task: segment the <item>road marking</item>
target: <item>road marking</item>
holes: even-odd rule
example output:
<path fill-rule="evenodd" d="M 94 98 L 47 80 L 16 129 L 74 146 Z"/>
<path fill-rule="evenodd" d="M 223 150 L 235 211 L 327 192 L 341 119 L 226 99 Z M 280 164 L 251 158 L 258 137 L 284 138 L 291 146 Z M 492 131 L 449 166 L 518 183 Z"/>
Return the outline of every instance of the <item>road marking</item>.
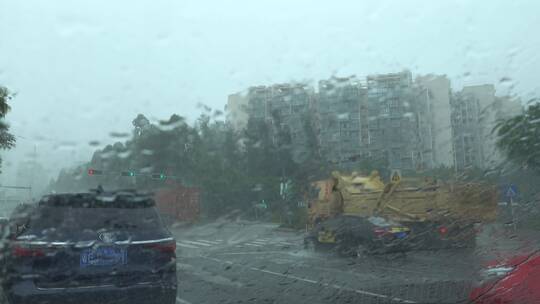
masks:
<path fill-rule="evenodd" d="M 182 240 L 182 242 L 195 245 L 207 246 L 208 247 L 213 246 L 210 244 L 199 242 L 194 241 Z"/>
<path fill-rule="evenodd" d="M 271 271 L 264 269 L 254 267 L 250 267 L 251 270 L 258 271 L 265 273 L 287 278 L 293 279 L 309 283 L 314 284 L 330 287 L 337 289 L 349 291 L 364 295 L 387 299 L 404 303 L 415 303 L 417 302 L 401 299 L 402 298 L 393 297 L 386 295 L 375 293 L 363 290 L 355 289 L 350 288 L 335 284 L 330 284 L 326 283 L 295 276 L 293 275 L 285 274 Z"/>
<path fill-rule="evenodd" d="M 182 243 L 177 241 L 177 243 L 176 241 L 177 246 L 188 248 L 190 248 L 194 249 L 199 248 L 199 247 L 187 244 Z"/>
<path fill-rule="evenodd" d="M 197 242 L 210 243 L 208 244 L 215 245 L 219 244 L 221 243 L 217 241 L 203 240 L 197 240 Z"/>
<path fill-rule="evenodd" d="M 258 255 L 270 253 L 284 253 L 280 251 L 249 251 L 247 252 L 231 252 L 219 253 L 217 254 L 224 255 L 249 255 L 254 254 Z"/>
<path fill-rule="evenodd" d="M 184 270 L 191 269 L 189 270 L 194 269 L 194 266 L 190 264 L 186 264 L 178 262 L 176 263 L 177 267 L 178 267 Z"/>
<path fill-rule="evenodd" d="M 260 239 L 256 239 L 256 241 L 268 242 L 270 240 L 266 238 L 262 238 Z"/>
<path fill-rule="evenodd" d="M 283 277 L 290 278 L 306 282 L 314 284 L 318 284 L 318 282 L 317 281 L 303 278 L 292 275 L 284 274 L 271 271 L 264 269 L 254 267 L 250 267 L 251 270 L 258 271 L 265 273 L 279 276 Z"/>
<path fill-rule="evenodd" d="M 250 243 L 262 245 L 266 245 L 267 242 L 266 241 L 262 242 L 264 241 L 254 241 L 250 242 Z"/>
<path fill-rule="evenodd" d="M 222 260 L 214 258 L 203 256 L 201 256 L 201 258 L 211 260 L 218 263 L 223 263 L 230 264 L 230 265 L 234 264 L 234 263 L 230 261 Z"/>
<path fill-rule="evenodd" d="M 249 243 L 245 243 L 245 245 L 256 247 L 261 247 L 264 245 Z"/>
<path fill-rule="evenodd" d="M 393 271 L 398 272 L 408 273 L 419 274 L 425 275 L 427 273 L 424 271 L 417 271 L 405 269 L 394 268 L 390 267 L 386 267 L 382 266 L 373 265 L 370 267 L 381 269 Z"/>
<path fill-rule="evenodd" d="M 288 246 L 292 245 L 296 245 L 295 244 L 287 242 L 279 242 L 279 244 L 286 245 L 290 245 Z"/>
<path fill-rule="evenodd" d="M 177 297 L 176 300 L 178 303 L 185 304 L 193 304 L 190 302 L 185 300 L 180 298 L 181 297 Z"/>
<path fill-rule="evenodd" d="M 350 288 L 335 284 L 330 284 L 296 276 L 292 275 L 275 272 L 265 269 L 254 267 L 249 267 L 250 270 L 257 271 L 264 273 L 282 277 L 296 280 L 312 284 L 321 285 L 326 287 L 330 287 L 335 289 L 348 291 L 363 295 L 386 299 L 397 302 L 406 303 L 416 303 L 418 302 L 403 299 L 382 294 L 371 292 L 364 290 Z M 233 262 L 214 258 L 202 257 L 214 261 L 218 263 L 225 263 L 231 265 L 235 264 Z M 242 267 L 247 267 L 240 264 L 236 264 Z"/>

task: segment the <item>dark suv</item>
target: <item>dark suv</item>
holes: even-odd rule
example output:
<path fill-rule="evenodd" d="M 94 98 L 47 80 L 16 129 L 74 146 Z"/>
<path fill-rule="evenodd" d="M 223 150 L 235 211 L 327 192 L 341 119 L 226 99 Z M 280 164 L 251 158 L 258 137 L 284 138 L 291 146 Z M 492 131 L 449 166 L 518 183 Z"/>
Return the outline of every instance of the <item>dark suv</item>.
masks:
<path fill-rule="evenodd" d="M 2 285 L 7 302 L 12 304 L 21 303 L 160 303 L 173 304 L 176 299 L 176 243 L 170 232 L 163 225 L 154 206 L 155 204 L 151 197 L 130 191 L 106 192 L 49 195 L 45 197 L 31 210 L 22 226 L 9 236 L 5 250 L 3 263 L 4 273 Z"/>

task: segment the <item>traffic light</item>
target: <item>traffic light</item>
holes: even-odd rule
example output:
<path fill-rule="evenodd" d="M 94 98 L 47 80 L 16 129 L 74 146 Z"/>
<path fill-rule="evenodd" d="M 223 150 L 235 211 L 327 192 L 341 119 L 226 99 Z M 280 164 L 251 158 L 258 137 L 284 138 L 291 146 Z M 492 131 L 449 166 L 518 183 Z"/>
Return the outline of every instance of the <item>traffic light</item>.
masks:
<path fill-rule="evenodd" d="M 130 177 L 136 176 L 134 175 L 136 174 L 132 171 L 122 171 L 121 174 L 121 176 Z"/>
<path fill-rule="evenodd" d="M 92 176 L 95 175 L 103 175 L 103 171 L 101 170 L 94 169 L 90 168 L 89 170 L 88 168 L 88 175 Z"/>
<path fill-rule="evenodd" d="M 161 173 L 155 173 L 151 175 L 152 179 L 157 179 L 162 180 L 166 178 L 165 174 Z"/>

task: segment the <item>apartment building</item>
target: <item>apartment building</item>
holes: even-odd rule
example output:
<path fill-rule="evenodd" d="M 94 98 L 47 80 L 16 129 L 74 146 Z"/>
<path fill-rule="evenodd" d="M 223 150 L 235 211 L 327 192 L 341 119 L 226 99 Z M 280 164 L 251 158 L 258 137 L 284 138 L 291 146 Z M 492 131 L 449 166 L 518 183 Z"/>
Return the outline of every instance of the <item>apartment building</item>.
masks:
<path fill-rule="evenodd" d="M 430 166 L 432 157 L 430 151 L 426 147 L 428 139 L 422 136 L 427 132 L 422 132 L 419 127 L 419 122 L 422 116 L 419 111 L 423 108 L 421 102 L 423 93 L 414 86 L 410 70 L 397 73 L 371 75 L 367 77 L 368 111 L 368 130 L 369 138 L 367 150 L 372 157 L 381 157 L 387 160 L 390 168 L 396 169 L 415 170 L 422 169 Z"/>
<path fill-rule="evenodd" d="M 318 82 L 317 92 L 307 84 L 290 83 L 250 87 L 245 94 L 231 94 L 228 100 L 229 118 L 237 129 L 245 128 L 249 119 L 259 119 L 268 124 L 272 131 L 275 144 L 281 145 L 286 144 L 291 145 L 295 160 L 301 161 L 309 156 L 310 144 L 305 128 L 314 128 L 320 154 L 330 162 L 344 169 L 354 169 L 358 161 L 367 158 L 385 160 L 390 169 L 396 169 L 420 171 L 445 166 L 463 170 L 470 167 L 491 168 L 501 163 L 504 158 L 496 147 L 496 134 L 492 131 L 498 121 L 522 113 L 523 109 L 520 101 L 514 98 L 495 96 L 495 87 L 490 84 L 463 87 L 461 91 L 453 93 L 449 79 L 444 75 L 431 75 L 417 76 L 414 80 L 410 71 L 395 73 L 370 75 L 363 79 L 355 76 L 343 77 L 333 77 Z"/>
<path fill-rule="evenodd" d="M 510 118 L 523 112 L 523 107 L 519 99 L 508 97 L 501 97 L 495 96 L 495 89 L 493 85 L 489 84 L 484 85 L 466 86 L 459 92 L 455 93 L 452 97 L 451 106 L 451 114 L 453 138 L 454 164 L 458 171 L 473 167 L 484 169 L 490 169 L 495 168 L 504 161 L 504 157 L 496 147 L 497 136 L 494 130 L 497 123 L 501 120 Z"/>
<path fill-rule="evenodd" d="M 367 90 L 355 76 L 341 78 L 333 77 L 327 80 L 320 80 L 318 86 L 318 102 L 316 106 L 318 121 L 320 146 L 322 155 L 331 162 L 339 165 L 345 167 L 353 165 L 355 161 L 359 159 L 366 154 L 365 148 L 368 140 L 367 129 L 367 94 Z"/>

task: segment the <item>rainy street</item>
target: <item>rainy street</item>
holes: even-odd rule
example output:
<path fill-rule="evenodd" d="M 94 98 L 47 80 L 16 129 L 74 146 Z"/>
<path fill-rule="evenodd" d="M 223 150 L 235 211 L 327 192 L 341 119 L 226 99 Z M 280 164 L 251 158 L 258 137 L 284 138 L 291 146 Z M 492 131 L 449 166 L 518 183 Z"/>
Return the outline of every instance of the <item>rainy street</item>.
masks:
<path fill-rule="evenodd" d="M 476 250 L 449 250 L 409 252 L 405 255 L 388 255 L 359 258 L 337 256 L 334 252 L 314 252 L 303 247 L 303 231 L 280 228 L 278 224 L 239 220 L 220 220 L 210 223 L 198 224 L 188 227 L 175 227 L 169 228 L 176 238 L 177 250 L 178 292 L 176 304 L 216 303 L 441 303 L 468 303 L 468 297 L 477 271 L 483 263 L 496 257 L 532 246 L 539 246 L 539 241 L 531 242 L 531 235 L 518 235 L 511 233 L 504 237 L 499 234 L 500 228 L 485 229 L 478 237 Z"/>
<path fill-rule="evenodd" d="M 432 252 L 413 252 L 403 256 L 379 256 L 360 259 L 340 257 L 331 252 L 311 252 L 303 248 L 303 232 L 284 230 L 273 224 L 240 221 L 236 222 L 223 222 L 184 228 L 173 228 L 177 241 L 177 266 L 179 273 L 179 284 L 178 303 L 366 303 L 453 303 L 467 301 L 470 280 L 483 259 L 463 250 L 451 250 Z M 485 232 L 476 252 L 488 252 L 482 246 L 495 246 L 487 243 L 489 238 Z M 505 246 L 500 238 L 496 246 Z"/>
<path fill-rule="evenodd" d="M 381 303 L 452 304 L 540 304 L 540 35 L 530 34 L 540 27 L 540 1 L 289 1 L 173 1 L 25 1 L 0 1 L 0 252 L 0 304 L 345 304 Z"/>

